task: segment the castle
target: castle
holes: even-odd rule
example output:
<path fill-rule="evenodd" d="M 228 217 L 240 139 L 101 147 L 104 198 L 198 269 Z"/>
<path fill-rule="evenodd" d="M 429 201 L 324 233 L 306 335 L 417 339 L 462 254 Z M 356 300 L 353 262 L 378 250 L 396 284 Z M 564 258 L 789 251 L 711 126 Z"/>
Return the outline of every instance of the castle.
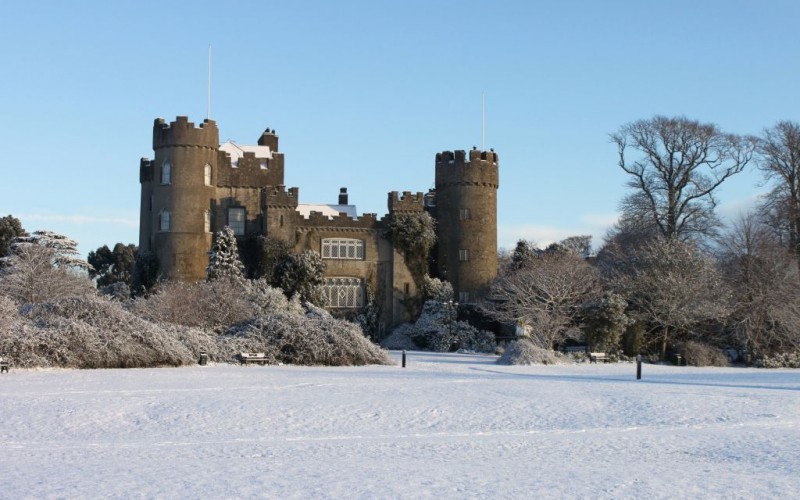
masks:
<path fill-rule="evenodd" d="M 484 297 L 497 271 L 497 223 L 498 155 L 493 151 L 448 151 L 435 154 L 435 189 L 428 193 L 390 192 L 388 196 L 388 214 L 379 220 L 376 214 L 359 214 L 349 202 L 346 188 L 341 188 L 335 204 L 300 204 L 298 188 L 284 185 L 284 155 L 279 151 L 276 131 L 267 129 L 254 145 L 240 145 L 230 141 L 220 144 L 217 124 L 207 118 L 199 127 L 180 115 L 171 123 L 156 118 L 153 129 L 154 159 L 142 158 L 140 164 L 141 201 L 139 249 L 155 253 L 164 278 L 191 281 L 204 280 L 213 233 L 228 225 L 238 237 L 261 235 L 280 239 L 292 245 L 295 251 L 312 250 L 319 252 L 326 264 L 324 291 L 329 310 L 357 310 L 365 304 L 367 288 L 373 291 L 383 327 L 409 320 L 407 302 L 417 294 L 417 283 L 400 250 L 394 247 L 386 232 L 389 218 L 397 214 L 429 212 L 436 222 L 437 243 L 434 253 L 433 274 L 452 283 L 457 301 L 468 304 Z"/>

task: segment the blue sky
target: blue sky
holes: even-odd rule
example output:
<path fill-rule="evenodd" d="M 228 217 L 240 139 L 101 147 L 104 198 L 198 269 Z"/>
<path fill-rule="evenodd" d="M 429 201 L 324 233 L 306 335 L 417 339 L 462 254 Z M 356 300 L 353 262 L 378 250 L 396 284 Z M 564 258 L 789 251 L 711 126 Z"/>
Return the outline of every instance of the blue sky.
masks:
<path fill-rule="evenodd" d="M 719 125 L 725 131 L 753 135 L 783 119 L 800 120 L 799 2 L 795 1 L 463 1 L 350 1 L 236 2 L 162 1 L 113 2 L 4 1 L 0 30 L 0 139 L 3 149 L 0 215 L 14 214 L 28 230 L 52 229 L 78 240 L 84 253 L 103 244 L 138 243 L 139 157 L 151 157 L 152 120 L 185 115 L 200 123 L 206 114 L 208 44 L 213 52 L 212 118 L 218 122 L 220 138 L 253 144 L 266 127 L 277 129 L 286 158 L 286 185 L 299 186 L 301 203 L 333 203 L 344 185 L 360 212 L 386 213 L 386 193 L 393 190 L 426 191 L 432 186 L 435 152 L 481 145 L 481 94 L 485 94 L 486 144 L 500 154 L 499 245 L 508 248 L 520 237 L 544 243 L 575 234 L 594 234 L 596 246 L 615 216 L 626 182 L 608 135 L 626 123 L 658 114 L 679 115 Z M 734 214 L 762 190 L 759 174 L 753 170 L 729 181 L 720 192 L 722 214 Z"/>

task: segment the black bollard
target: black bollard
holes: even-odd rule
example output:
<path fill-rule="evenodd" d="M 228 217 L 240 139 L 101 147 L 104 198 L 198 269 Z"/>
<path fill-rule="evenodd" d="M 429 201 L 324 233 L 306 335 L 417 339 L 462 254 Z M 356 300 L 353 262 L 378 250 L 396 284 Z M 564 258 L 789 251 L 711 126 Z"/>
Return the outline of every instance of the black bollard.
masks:
<path fill-rule="evenodd" d="M 637 367 L 637 372 L 636 379 L 639 380 L 641 379 L 642 363 L 642 357 L 641 355 L 637 355 L 636 359 Z"/>
<path fill-rule="evenodd" d="M 402 352 L 402 367 L 405 368 L 406 366 L 406 352 L 404 349 Z"/>

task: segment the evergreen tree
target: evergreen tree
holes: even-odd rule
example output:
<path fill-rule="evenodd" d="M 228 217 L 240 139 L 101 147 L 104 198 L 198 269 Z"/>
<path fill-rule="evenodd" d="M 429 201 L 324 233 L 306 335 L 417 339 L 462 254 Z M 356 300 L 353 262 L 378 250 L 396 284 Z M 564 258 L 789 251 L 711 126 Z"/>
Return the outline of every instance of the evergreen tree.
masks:
<path fill-rule="evenodd" d="M 307 250 L 299 254 L 290 255 L 279 264 L 276 269 L 276 281 L 289 299 L 297 294 L 302 302 L 308 301 L 317 306 L 324 306 L 325 302 L 321 287 L 326 266 L 320 255 L 315 251 Z"/>
<path fill-rule="evenodd" d="M 240 259 L 236 239 L 233 230 L 226 225 L 223 229 L 215 234 L 211 251 L 209 253 L 209 263 L 207 269 L 207 280 L 211 281 L 222 278 L 227 278 L 233 280 L 239 280 L 243 279 L 243 275 L 244 267 Z"/>
<path fill-rule="evenodd" d="M 16 238 L 22 236 L 26 236 L 27 234 L 23 228 L 21 222 L 16 218 L 11 215 L 7 215 L 7 216 L 0 218 L 0 258 L 5 257 L 9 252 L 12 241 Z"/>
<path fill-rule="evenodd" d="M 120 282 L 130 285 L 137 247 L 133 244 L 126 245 L 122 243 L 117 243 L 111 251 L 106 244 L 94 251 L 90 251 L 88 255 L 88 261 L 94 269 L 89 272 L 91 278 L 97 278 L 97 283 L 98 287 L 103 287 Z"/>

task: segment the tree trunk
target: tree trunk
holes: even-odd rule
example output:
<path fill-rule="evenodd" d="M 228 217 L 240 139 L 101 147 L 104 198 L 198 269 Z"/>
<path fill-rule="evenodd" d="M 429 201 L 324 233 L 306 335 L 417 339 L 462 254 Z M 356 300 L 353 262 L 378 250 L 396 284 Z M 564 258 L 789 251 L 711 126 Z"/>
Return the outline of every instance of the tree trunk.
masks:
<path fill-rule="evenodd" d="M 668 346 L 669 331 L 668 327 L 665 327 L 664 329 L 662 341 L 661 352 L 661 360 L 662 362 L 666 358 L 667 344 Z"/>

